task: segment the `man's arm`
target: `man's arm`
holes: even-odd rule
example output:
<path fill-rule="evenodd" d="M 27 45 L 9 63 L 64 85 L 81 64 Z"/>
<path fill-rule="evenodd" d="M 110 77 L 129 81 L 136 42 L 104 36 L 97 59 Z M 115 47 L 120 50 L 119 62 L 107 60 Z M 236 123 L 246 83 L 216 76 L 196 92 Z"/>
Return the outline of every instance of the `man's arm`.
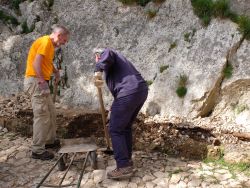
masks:
<path fill-rule="evenodd" d="M 45 95 L 49 95 L 50 92 L 47 82 L 46 82 L 42 73 L 42 69 L 41 67 L 43 60 L 43 55 L 39 54 L 37 54 L 34 60 L 33 65 L 34 69 L 36 73 L 36 77 L 38 78 L 38 85 L 40 89 L 42 94 Z"/>
<path fill-rule="evenodd" d="M 53 72 L 55 76 L 55 82 L 58 83 L 60 79 L 60 73 L 58 69 L 57 70 L 53 64 Z"/>
<path fill-rule="evenodd" d="M 37 54 L 35 58 L 33 63 L 33 67 L 36 73 L 36 77 L 38 78 L 40 83 L 41 83 L 45 82 L 44 75 L 43 77 L 42 71 L 41 64 L 42 66 L 43 57 L 44 59 L 43 55 Z"/>

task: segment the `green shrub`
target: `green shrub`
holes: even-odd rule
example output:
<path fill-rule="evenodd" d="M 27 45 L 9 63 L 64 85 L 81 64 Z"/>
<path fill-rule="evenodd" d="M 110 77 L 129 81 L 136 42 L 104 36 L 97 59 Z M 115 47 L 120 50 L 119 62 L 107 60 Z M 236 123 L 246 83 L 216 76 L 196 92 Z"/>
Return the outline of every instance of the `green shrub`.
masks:
<path fill-rule="evenodd" d="M 21 32 L 26 34 L 31 32 L 35 29 L 35 25 L 32 25 L 31 28 L 28 27 L 27 22 L 28 21 L 24 21 L 21 25 L 22 30 L 23 31 Z"/>
<path fill-rule="evenodd" d="M 193 7 L 194 13 L 200 18 L 201 18 L 203 24 L 206 26 L 210 23 L 212 15 L 213 15 L 213 1 L 211 0 L 191 0 L 191 3 Z"/>
<path fill-rule="evenodd" d="M 164 65 L 160 67 L 160 73 L 161 73 L 168 69 L 169 67 L 169 65 Z"/>
<path fill-rule="evenodd" d="M 246 16 L 240 16 L 238 21 L 239 29 L 240 32 L 243 36 L 245 38 L 249 40 L 250 40 L 250 19 Z"/>
<path fill-rule="evenodd" d="M 178 87 L 176 90 L 177 95 L 181 98 L 182 98 L 186 95 L 187 91 L 187 88 L 185 87 Z"/>
<path fill-rule="evenodd" d="M 147 12 L 147 17 L 150 19 L 154 18 L 156 15 L 157 11 L 155 10 L 147 10 L 146 14 Z"/>
<path fill-rule="evenodd" d="M 169 48 L 168 51 L 169 52 L 173 49 L 177 47 L 177 45 L 176 41 L 172 43 Z"/>
<path fill-rule="evenodd" d="M 26 0 L 11 0 L 10 3 L 11 7 L 16 10 L 19 10 L 19 4 L 25 1 Z"/>
<path fill-rule="evenodd" d="M 230 78 L 232 76 L 233 68 L 231 64 L 232 63 L 228 63 L 224 69 L 223 72 L 224 77 L 226 78 Z"/>
<path fill-rule="evenodd" d="M 185 74 L 181 74 L 179 77 L 178 86 L 176 90 L 177 95 L 181 98 L 185 96 L 187 92 L 187 88 L 186 87 L 188 78 Z"/>
<path fill-rule="evenodd" d="M 229 1 L 227 0 L 218 0 L 214 2 L 214 16 L 217 17 L 224 18 L 229 17 L 230 13 Z"/>
<path fill-rule="evenodd" d="M 19 24 L 16 18 L 12 16 L 10 16 L 4 13 L 4 12 L 0 10 L 0 20 L 4 21 L 2 22 L 6 24 L 7 23 L 9 23 L 14 25 L 18 25 Z"/>

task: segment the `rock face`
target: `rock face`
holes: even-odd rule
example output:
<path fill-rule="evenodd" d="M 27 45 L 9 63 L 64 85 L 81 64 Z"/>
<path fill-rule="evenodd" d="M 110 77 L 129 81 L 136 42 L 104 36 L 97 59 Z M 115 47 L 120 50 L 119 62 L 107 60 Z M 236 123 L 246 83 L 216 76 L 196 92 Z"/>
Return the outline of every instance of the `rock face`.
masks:
<path fill-rule="evenodd" d="M 228 20 L 213 19 L 209 26 L 204 28 L 197 17 L 193 13 L 190 0 L 170 0 L 159 4 L 149 3 L 146 7 L 134 6 L 126 6 L 116 0 L 91 1 L 93 0 L 79 1 L 55 0 L 51 13 L 37 0 L 30 3 L 26 2 L 20 5 L 23 19 L 27 19 L 29 25 L 35 24 L 35 31 L 29 34 L 14 36 L 9 34 L 6 38 L 4 32 L 0 34 L 0 62 L 1 70 L 6 70 L 0 74 L 0 94 L 4 95 L 22 90 L 22 81 L 25 68 L 25 61 L 30 43 L 38 36 L 48 32 L 50 26 L 58 20 L 59 24 L 66 25 L 71 31 L 70 43 L 63 48 L 64 62 L 67 66 L 70 88 L 63 90 L 61 102 L 70 105 L 79 105 L 91 109 L 98 108 L 97 92 L 92 83 L 92 78 L 94 67 L 94 61 L 92 53 L 92 49 L 97 46 L 104 47 L 111 47 L 119 51 L 131 60 L 146 80 L 152 83 L 149 87 L 149 95 L 142 111 L 148 115 L 175 116 L 186 118 L 205 117 L 210 115 L 222 118 L 227 122 L 237 123 L 243 125 L 248 129 L 250 123 L 249 100 L 249 76 L 250 69 L 248 65 L 250 54 L 248 41 L 244 41 L 233 59 L 233 76 L 229 79 L 224 79 L 222 72 L 226 64 L 226 54 L 241 38 L 236 24 Z M 176 91 L 181 74 L 187 76 L 187 93 L 185 97 L 181 98 L 177 96 Z M 247 15 L 247 7 L 235 0 L 230 2 L 233 10 L 238 11 L 243 7 Z M 112 98 L 105 87 L 105 102 L 110 105 Z M 156 17 L 149 18 L 148 10 L 156 11 Z M 39 17 L 41 21 L 35 20 L 34 13 Z"/>
<path fill-rule="evenodd" d="M 250 16 L 250 0 L 232 0 L 230 1 L 231 9 L 234 11 L 240 14 L 244 14 Z"/>

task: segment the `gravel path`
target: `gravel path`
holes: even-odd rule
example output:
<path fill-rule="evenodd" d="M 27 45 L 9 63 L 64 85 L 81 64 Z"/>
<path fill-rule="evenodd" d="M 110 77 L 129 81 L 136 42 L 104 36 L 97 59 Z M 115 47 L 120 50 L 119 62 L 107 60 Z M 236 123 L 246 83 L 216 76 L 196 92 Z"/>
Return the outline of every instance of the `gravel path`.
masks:
<path fill-rule="evenodd" d="M 133 177 L 129 179 L 120 181 L 110 180 L 106 178 L 106 172 L 115 168 L 115 162 L 111 156 L 107 156 L 102 153 L 98 153 L 98 169 L 94 170 L 88 165 L 81 181 L 81 187 L 92 188 L 98 187 L 119 188 L 127 187 L 132 188 L 193 188 L 197 187 L 216 188 L 241 188 L 250 187 L 250 178 L 241 173 L 233 174 L 225 167 L 219 166 L 212 163 L 206 164 L 200 161 L 189 161 L 178 158 L 173 158 L 161 153 L 148 153 L 141 151 L 134 151 L 133 158 L 136 169 Z M 55 164 L 56 159 L 49 161 L 34 160 L 30 156 L 30 151 L 31 139 L 18 136 L 3 129 L 0 132 L 0 188 L 17 187 L 26 188 L 35 187 L 41 180 L 49 169 Z M 79 175 L 79 165 L 73 165 L 65 179 L 64 184 L 75 182 L 77 182 Z M 60 171 L 56 168 L 48 178 L 46 181 L 47 184 L 58 184 L 64 173 Z M 83 157 L 82 153 L 79 157 Z"/>

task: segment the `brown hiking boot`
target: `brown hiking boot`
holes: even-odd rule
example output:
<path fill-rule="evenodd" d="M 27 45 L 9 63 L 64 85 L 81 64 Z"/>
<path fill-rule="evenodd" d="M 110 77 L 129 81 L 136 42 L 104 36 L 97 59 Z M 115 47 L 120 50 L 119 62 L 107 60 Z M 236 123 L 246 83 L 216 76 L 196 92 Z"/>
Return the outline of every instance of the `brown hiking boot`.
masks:
<path fill-rule="evenodd" d="M 117 179 L 128 178 L 132 176 L 133 174 L 133 168 L 132 166 L 128 166 L 128 167 L 121 168 L 117 168 L 107 173 L 107 177 L 110 179 Z"/>

